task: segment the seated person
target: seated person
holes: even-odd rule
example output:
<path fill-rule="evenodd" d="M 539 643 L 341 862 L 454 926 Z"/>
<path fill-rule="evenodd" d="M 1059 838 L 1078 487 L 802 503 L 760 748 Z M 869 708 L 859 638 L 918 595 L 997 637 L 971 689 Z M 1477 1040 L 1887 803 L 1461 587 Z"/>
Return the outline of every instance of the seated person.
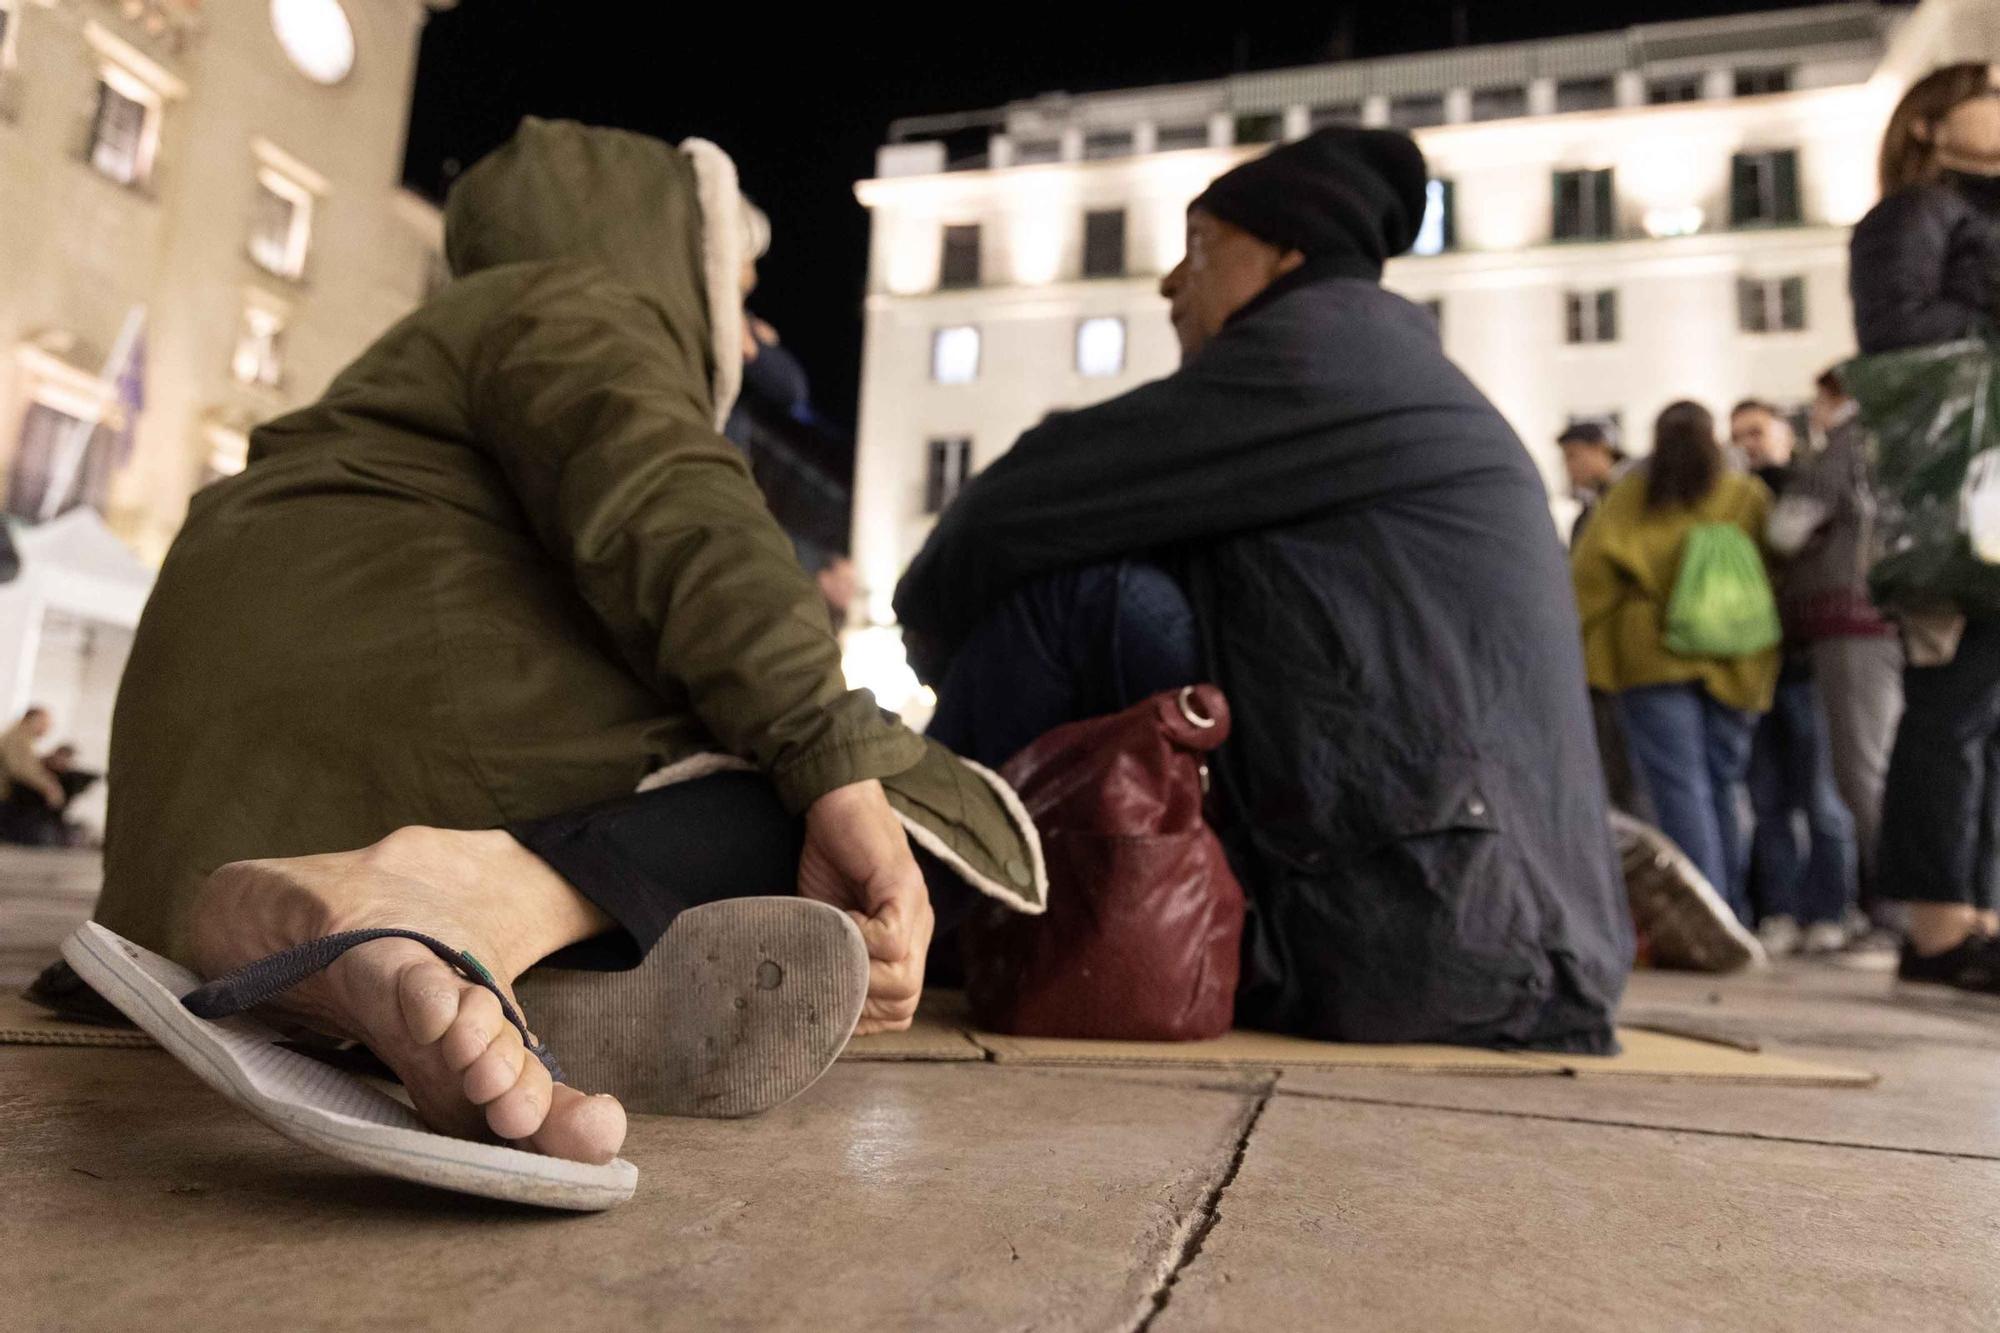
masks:
<path fill-rule="evenodd" d="M 732 164 L 713 146 L 535 120 L 458 182 L 446 207 L 446 249 L 456 279 L 339 375 L 320 401 L 256 431 L 245 471 L 196 495 L 139 626 L 117 706 L 101 923 L 210 977 L 316 938 L 367 926 L 417 930 L 476 956 L 503 989 L 548 954 L 588 945 L 601 965 L 634 967 L 684 908 L 725 898 L 798 892 L 850 911 L 871 955 L 864 1029 L 907 1027 L 916 1002 L 933 913 L 910 837 L 979 887 L 1021 905 L 1047 884 L 1032 832 L 1011 819 L 999 786 L 907 730 L 844 682 L 821 596 L 765 506 L 742 457 L 718 432 L 740 375 L 743 222 Z M 412 940 L 365 941 L 285 997 L 281 1017 L 364 1043 L 401 1077 L 424 1120 L 442 1133 L 497 1136 L 557 1156 L 604 1162 L 624 1136 L 623 1107 L 552 1082 L 494 1000 Z"/>
<path fill-rule="evenodd" d="M 1320 1038 L 1607 1051 L 1634 943 L 1594 748 L 1568 571 L 1541 477 L 1509 425 L 1444 355 L 1431 317 L 1378 285 L 1384 261 L 1412 245 L 1426 204 L 1426 162 L 1407 135 L 1330 128 L 1221 176 L 1188 210 L 1188 255 L 1161 284 L 1185 358 L 1177 374 L 1035 427 L 959 497 L 910 568 L 894 599 L 920 672 L 941 691 L 932 735 L 982 763 L 996 764 L 1055 724 L 1123 707 L 1153 691 L 1207 677 L 1228 694 L 1235 728 L 1215 759 L 1217 825 L 1251 900 L 1238 1021 Z"/>
<path fill-rule="evenodd" d="M 72 827 L 64 817 L 71 801 L 102 778 L 100 774 L 79 770 L 75 765 L 76 747 L 64 743 L 53 750 L 40 761 L 56 782 L 60 798 L 52 803 L 49 794 L 36 785 L 14 784 L 0 801 L 0 840 L 24 845 L 54 847 L 75 845 L 80 831 Z"/>

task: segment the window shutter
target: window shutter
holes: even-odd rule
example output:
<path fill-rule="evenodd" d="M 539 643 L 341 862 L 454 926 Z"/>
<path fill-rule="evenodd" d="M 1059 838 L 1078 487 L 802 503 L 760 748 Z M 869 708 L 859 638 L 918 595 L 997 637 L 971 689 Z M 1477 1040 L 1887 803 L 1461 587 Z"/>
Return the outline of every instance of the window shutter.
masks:
<path fill-rule="evenodd" d="M 1773 221 L 1796 224 L 1800 219 L 1798 155 L 1794 149 L 1770 154 L 1773 176 L 1774 214 Z"/>
<path fill-rule="evenodd" d="M 1758 175 L 1754 159 L 1745 154 L 1736 154 L 1732 160 L 1731 193 L 1731 216 L 1733 225 L 1740 226 L 1758 220 Z"/>
<path fill-rule="evenodd" d="M 1455 230 L 1456 213 L 1455 204 L 1455 183 L 1449 180 L 1441 181 L 1441 198 L 1443 210 L 1442 240 L 1443 248 L 1448 251 L 1455 248 L 1456 239 Z"/>
<path fill-rule="evenodd" d="M 1607 342 L 1616 341 L 1618 336 L 1617 295 L 1616 290 L 1606 290 L 1598 293 L 1596 298 L 1598 327 L 1597 334 L 1598 341 Z"/>
<path fill-rule="evenodd" d="M 1612 239 L 1616 233 L 1614 202 L 1613 171 L 1609 168 L 1592 173 L 1595 199 L 1593 236 L 1598 239 Z"/>
<path fill-rule="evenodd" d="M 1803 277 L 1788 277 L 1780 285 L 1781 326 L 1786 330 L 1803 330 L 1806 325 L 1806 295 Z"/>
<path fill-rule="evenodd" d="M 1762 332 L 1764 323 L 1763 313 L 1764 309 L 1761 285 L 1750 279 L 1738 279 L 1739 329 L 1745 332 Z"/>

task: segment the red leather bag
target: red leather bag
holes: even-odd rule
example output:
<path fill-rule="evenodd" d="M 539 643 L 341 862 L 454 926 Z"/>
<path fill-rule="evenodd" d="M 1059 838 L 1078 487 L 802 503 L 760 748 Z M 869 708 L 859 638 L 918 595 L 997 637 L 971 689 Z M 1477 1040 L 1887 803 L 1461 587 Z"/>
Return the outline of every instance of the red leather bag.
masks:
<path fill-rule="evenodd" d="M 1161 693 L 1123 713 L 1062 726 L 1039 739 L 1005 765 L 1003 775 L 1021 796 L 1040 833 L 1049 873 L 1049 908 L 1043 916 L 1022 916 L 995 902 L 983 901 L 964 927 L 967 989 L 975 1020 L 988 1030 L 1019 1035 L 1137 1040 L 1189 1040 L 1219 1036 L 1231 1028 L 1246 898 L 1202 812 L 1207 778 L 1204 757 L 1229 735 L 1226 698 L 1214 685 Z"/>

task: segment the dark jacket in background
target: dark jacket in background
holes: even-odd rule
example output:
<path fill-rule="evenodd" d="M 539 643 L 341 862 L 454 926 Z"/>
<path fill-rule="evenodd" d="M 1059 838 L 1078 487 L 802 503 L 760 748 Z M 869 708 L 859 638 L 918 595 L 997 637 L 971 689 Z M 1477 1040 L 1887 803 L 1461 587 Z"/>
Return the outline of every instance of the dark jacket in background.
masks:
<path fill-rule="evenodd" d="M 1272 287 L 1178 373 L 1097 407 L 1051 418 L 977 479 L 945 516 L 897 591 L 896 612 L 915 638 L 942 646 L 930 669 L 1015 585 L 1053 570 L 1145 553 L 1180 571 L 1200 622 L 1209 669 L 1230 697 L 1236 729 L 1217 757 L 1220 829 L 1254 902 L 1239 1017 L 1254 1024 L 1342 1040 L 1452 1042 L 1599 1051 L 1613 1048 L 1612 1018 L 1633 952 L 1629 915 L 1607 827 L 1566 566 L 1541 479 L 1511 428 L 1443 354 L 1428 315 L 1370 282 L 1299 274 Z"/>
<path fill-rule="evenodd" d="M 1908 188 L 1881 200 L 1856 226 L 1851 243 L 1850 285 L 1858 346 L 1864 355 L 1956 341 L 1992 328 L 2000 284 L 2000 183 L 1949 173 L 1942 180 Z"/>

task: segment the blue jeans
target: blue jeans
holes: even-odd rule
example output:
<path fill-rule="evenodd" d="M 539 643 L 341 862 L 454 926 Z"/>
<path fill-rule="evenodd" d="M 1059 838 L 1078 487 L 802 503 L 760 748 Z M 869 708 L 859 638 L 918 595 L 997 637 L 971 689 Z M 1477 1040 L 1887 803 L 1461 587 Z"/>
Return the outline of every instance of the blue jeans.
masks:
<path fill-rule="evenodd" d="M 1627 690 L 1617 696 L 1635 768 L 1652 801 L 1662 831 L 1684 851 L 1743 920 L 1750 919 L 1744 884 L 1744 843 L 1736 802 L 1746 775 L 1756 715 L 1717 703 L 1699 684 L 1671 684 Z"/>
<path fill-rule="evenodd" d="M 1152 564 L 1128 561 L 1064 571 L 1022 586 L 990 614 L 957 651 L 945 675 L 928 734 L 961 755 L 995 769 L 1047 731 L 1065 723 L 1116 713 L 1158 692 L 1204 680 L 1195 616 L 1185 594 L 1171 576 Z"/>
<path fill-rule="evenodd" d="M 1827 725 L 1815 684 L 1808 675 L 1779 683 L 1772 711 L 1758 724 L 1752 747 L 1748 783 L 1755 819 L 1750 897 L 1760 916 L 1786 915 L 1802 923 L 1838 922 L 1854 900 L 1857 856 L 1853 820 L 1840 797 L 1832 767 Z M 1804 814 L 1810 854 L 1802 862 L 1796 824 L 1798 814 Z"/>

